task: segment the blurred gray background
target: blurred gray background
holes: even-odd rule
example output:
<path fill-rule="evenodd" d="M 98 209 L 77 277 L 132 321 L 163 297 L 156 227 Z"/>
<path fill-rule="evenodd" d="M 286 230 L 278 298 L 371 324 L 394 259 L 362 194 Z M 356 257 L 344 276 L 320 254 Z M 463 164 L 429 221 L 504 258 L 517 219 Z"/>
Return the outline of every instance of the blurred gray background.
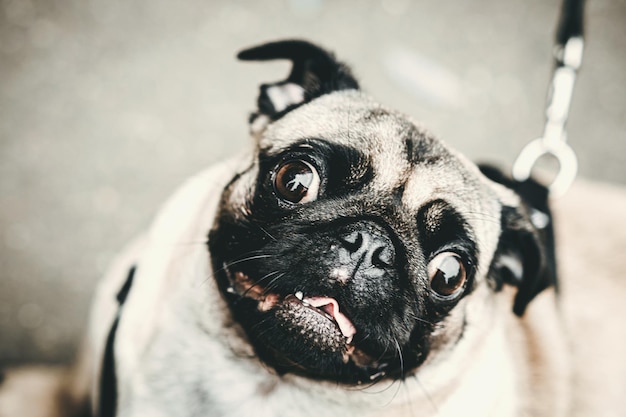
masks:
<path fill-rule="evenodd" d="M 383 102 L 418 118 L 445 140 L 474 159 L 510 165 L 523 145 L 542 132 L 545 94 L 551 71 L 552 40 L 559 7 L 558 0 L 419 0 L 338 1 L 322 0 L 223 1 L 43 0 L 0 0 L 0 365 L 31 361 L 64 362 L 71 359 L 86 322 L 91 293 L 106 265 L 123 244 L 148 225 L 160 204 L 186 177 L 248 145 L 246 117 L 253 108 L 259 82 L 282 79 L 288 71 L 286 63 L 240 64 L 233 58 L 239 49 L 268 40 L 289 37 L 308 38 L 334 49 L 339 57 L 352 65 L 364 88 Z M 570 140 L 579 155 L 582 177 L 626 184 L 626 0 L 588 0 L 585 64 L 577 83 L 568 131 Z"/>

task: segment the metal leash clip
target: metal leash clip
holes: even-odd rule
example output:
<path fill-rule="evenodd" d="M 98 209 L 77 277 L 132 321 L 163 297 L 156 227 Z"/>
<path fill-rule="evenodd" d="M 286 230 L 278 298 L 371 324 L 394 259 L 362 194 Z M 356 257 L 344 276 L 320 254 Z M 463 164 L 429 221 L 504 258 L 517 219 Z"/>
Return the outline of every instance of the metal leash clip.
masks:
<path fill-rule="evenodd" d="M 567 136 L 565 127 L 569 112 L 577 71 L 581 67 L 584 45 L 582 30 L 582 2 L 580 2 L 580 17 L 574 13 L 579 20 L 572 26 L 571 20 L 573 16 L 568 11 L 567 7 L 572 5 L 565 1 L 554 54 L 556 63 L 548 95 L 546 114 L 546 122 L 543 135 L 527 144 L 522 150 L 514 164 L 512 174 L 517 181 L 525 181 L 530 177 L 532 169 L 540 158 L 546 155 L 552 155 L 559 163 L 559 171 L 549 187 L 550 194 L 557 197 L 563 195 L 571 185 L 576 177 L 578 166 L 576 154 L 567 142 Z M 570 34 L 563 34 L 566 29 L 570 30 Z"/>

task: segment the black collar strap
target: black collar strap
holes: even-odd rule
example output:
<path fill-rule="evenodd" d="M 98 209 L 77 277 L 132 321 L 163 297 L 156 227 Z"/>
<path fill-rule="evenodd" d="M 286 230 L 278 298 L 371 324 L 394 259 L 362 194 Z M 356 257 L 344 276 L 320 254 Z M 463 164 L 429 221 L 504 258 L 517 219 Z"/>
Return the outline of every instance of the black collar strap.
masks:
<path fill-rule="evenodd" d="M 121 316 L 122 308 L 125 301 L 131 288 L 136 269 L 133 265 L 128 273 L 127 279 L 117 295 L 118 309 L 115 319 L 112 325 L 107 338 L 104 355 L 101 373 L 99 402 L 98 409 L 98 417 L 115 417 L 117 409 L 117 384 L 115 370 L 114 345 L 116 333 Z"/>

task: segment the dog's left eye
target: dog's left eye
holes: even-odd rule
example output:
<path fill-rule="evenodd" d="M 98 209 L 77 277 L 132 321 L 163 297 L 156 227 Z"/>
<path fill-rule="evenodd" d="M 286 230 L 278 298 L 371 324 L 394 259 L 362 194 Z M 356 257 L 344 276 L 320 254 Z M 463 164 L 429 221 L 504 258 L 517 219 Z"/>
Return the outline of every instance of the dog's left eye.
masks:
<path fill-rule="evenodd" d="M 445 300 L 450 300 L 455 298 L 463 292 L 467 279 L 467 273 L 463 262 L 458 254 L 451 252 L 443 252 L 434 257 L 428 265 L 428 270 L 430 286 L 434 293 Z"/>
<path fill-rule="evenodd" d="M 317 198 L 319 192 L 320 182 L 320 178 L 316 169 L 308 162 L 302 160 L 286 161 L 278 166 L 275 172 L 273 181 L 276 194 L 282 199 L 292 203 L 305 203 L 313 201 Z"/>

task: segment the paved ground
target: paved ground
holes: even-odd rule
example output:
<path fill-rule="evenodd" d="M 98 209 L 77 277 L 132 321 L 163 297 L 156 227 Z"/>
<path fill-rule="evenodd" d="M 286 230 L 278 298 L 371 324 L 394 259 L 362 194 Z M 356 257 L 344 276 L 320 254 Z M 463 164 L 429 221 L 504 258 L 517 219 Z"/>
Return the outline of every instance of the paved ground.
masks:
<path fill-rule="evenodd" d="M 364 87 L 382 101 L 422 120 L 443 138 L 473 158 L 510 164 L 522 145 L 542 131 L 544 98 L 551 65 L 550 51 L 558 5 L 556 0 L 491 0 L 434 2 L 429 0 L 336 1 L 320 0 L 224 1 L 43 0 L 0 0 L 0 364 L 32 360 L 67 361 L 72 355 L 85 322 L 91 292 L 104 267 L 121 245 L 146 226 L 159 204 L 185 177 L 247 145 L 246 116 L 252 108 L 259 82 L 278 79 L 286 73 L 286 64 L 240 64 L 233 57 L 238 49 L 266 40 L 287 37 L 305 37 L 329 46 L 353 66 Z M 593 0 L 588 5 L 588 40 L 584 67 L 576 89 L 569 128 L 571 143 L 578 152 L 583 177 L 626 184 L 626 2 L 622 0 Z"/>

